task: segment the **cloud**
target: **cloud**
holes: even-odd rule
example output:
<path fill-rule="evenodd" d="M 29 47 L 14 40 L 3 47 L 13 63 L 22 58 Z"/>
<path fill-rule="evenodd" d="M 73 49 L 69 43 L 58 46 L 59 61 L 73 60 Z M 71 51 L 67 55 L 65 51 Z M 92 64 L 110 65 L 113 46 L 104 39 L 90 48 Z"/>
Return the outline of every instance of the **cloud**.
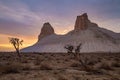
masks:
<path fill-rule="evenodd" d="M 120 23 L 119 25 L 120 19 L 120 0 L 0 0 L 0 45 L 2 44 L 6 44 L 3 46 L 6 50 L 5 46 L 6 47 L 5 45 L 8 45 L 8 37 L 17 37 L 21 38 L 25 40 L 25 45 L 29 45 L 32 44 L 37 41 L 37 35 L 39 35 L 40 31 L 41 28 L 44 22 L 50 22 L 51 24 L 54 28 L 56 33 L 60 34 L 64 34 L 73 29 L 74 27 L 75 20 L 77 15 L 79 15 L 85 12 L 87 12 L 89 16 L 90 20 L 96 23 L 102 27 L 103 27 L 116 32 L 120 32 Z"/>
<path fill-rule="evenodd" d="M 4 34 L 15 35 L 22 35 L 29 36 L 33 36 L 37 35 L 39 31 L 38 28 L 30 25 L 22 24 L 17 22 L 6 20 L 2 20 L 4 19 L 0 20 L 0 33 Z M 33 29 L 34 29 L 34 30 L 33 31 Z"/>
<path fill-rule="evenodd" d="M 15 30 L 17 28 L 18 33 L 20 31 L 24 33 L 26 32 L 24 30 L 28 30 L 27 29 L 31 32 L 34 32 L 29 30 L 30 26 L 31 26 L 32 29 L 30 30 L 33 30 L 37 32 L 38 32 L 38 29 L 39 29 L 41 28 L 43 23 L 45 22 L 49 22 L 53 23 L 53 27 L 64 28 L 66 27 L 67 28 L 66 26 L 70 26 L 72 24 L 69 21 L 70 21 L 72 22 L 72 19 L 71 19 L 60 16 L 59 15 L 55 16 L 55 13 L 51 14 L 49 13 L 52 12 L 57 12 L 57 8 L 55 11 L 55 9 L 51 10 L 47 8 L 53 8 L 52 5 L 54 3 L 51 3 L 51 5 L 46 5 L 50 3 L 47 2 L 45 6 L 47 7 L 45 9 L 45 7 L 41 10 L 40 11 L 41 6 L 42 8 L 43 6 L 40 5 L 40 6 L 34 4 L 34 6 L 38 6 L 39 8 L 35 8 L 33 12 L 33 9 L 32 11 L 30 5 L 25 3 L 21 1 L 17 1 L 13 0 L 11 2 L 8 0 L 7 1 L 3 2 L 5 1 L 1 1 L 0 4 L 0 17 L 2 22 L 4 21 L 5 24 L 4 25 L 2 28 L 1 26 L 2 29 L 4 26 L 4 28 L 5 30 L 6 27 L 6 29 L 11 27 L 12 28 L 13 25 Z M 59 12 L 61 14 L 62 11 L 58 11 L 57 15 Z M 7 20 L 6 23 L 4 20 Z M 27 27 L 29 24 L 29 28 Z M 8 30 L 6 30 L 7 33 L 8 31 Z M 6 25 L 7 25 L 8 22 L 8 25 L 8 26 L 7 26 Z M 10 26 L 9 23 L 11 24 Z M 23 30 L 21 30 L 22 29 L 23 27 Z M 8 32 L 11 32 L 11 30 L 10 31 Z M 39 4 L 39 2 L 37 3 Z M 45 4 L 44 2 L 43 4 Z M 69 20 L 68 22 L 68 19 L 69 19 Z M 9 22 L 13 22 L 11 23 Z M 16 24 L 17 22 L 17 26 Z M 4 32 L 6 31 L 2 30 L 4 31 Z M 34 33 L 30 33 L 32 34 Z M 40 32 L 40 30 L 39 31 Z"/>
<path fill-rule="evenodd" d="M 104 26 L 102 21 L 104 21 L 108 24 L 110 24 L 112 19 L 114 22 L 117 21 L 120 16 L 120 4 L 119 6 L 120 1 L 118 0 L 83 0 L 62 0 L 58 1 L 54 0 L 48 1 L 50 0 L 10 0 L 1 0 L 0 3 L 0 17 L 1 19 L 5 19 L 16 22 L 28 25 L 30 25 L 35 28 L 31 28 L 34 29 L 38 31 L 37 29 L 42 27 L 42 24 L 45 22 L 51 22 L 55 28 L 56 29 L 68 29 L 68 26 L 74 25 L 74 23 L 76 16 L 83 13 L 84 12 L 88 12 L 88 14 L 92 20 L 97 22 L 101 25 Z M 117 29 L 113 30 L 116 31 L 116 30 Z M 120 25 L 115 25 L 118 26 Z M 116 22 L 115 24 L 117 24 Z"/>
<path fill-rule="evenodd" d="M 22 46 L 20 47 L 22 48 L 32 45 L 37 42 L 37 38 L 36 38 L 33 36 L 28 36 L 30 37 L 21 35 L 18 36 L 14 35 L 3 34 L 0 34 L 0 51 L 13 51 L 14 50 L 13 46 L 9 43 L 9 41 L 8 37 L 15 37 L 23 40 L 24 41 Z"/>
<path fill-rule="evenodd" d="M 0 17 L 3 18 L 12 20 L 26 24 L 26 23 L 29 24 L 34 23 L 32 25 L 36 23 L 34 22 L 41 20 L 39 16 L 33 12 L 29 10 L 29 8 L 25 5 L 23 3 L 19 3 L 13 2 L 12 4 L 10 3 L 9 5 L 3 4 L 5 3 L 0 3 L 0 10 L 1 14 L 0 12 Z M 14 6 L 10 6 L 13 4 L 18 4 Z"/>

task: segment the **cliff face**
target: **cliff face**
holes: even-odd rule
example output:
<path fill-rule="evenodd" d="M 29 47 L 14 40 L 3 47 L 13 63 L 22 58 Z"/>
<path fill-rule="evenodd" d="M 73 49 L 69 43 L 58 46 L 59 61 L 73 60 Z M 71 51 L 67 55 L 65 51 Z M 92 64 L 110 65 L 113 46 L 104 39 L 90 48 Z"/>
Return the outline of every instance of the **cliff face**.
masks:
<path fill-rule="evenodd" d="M 87 13 L 85 13 L 83 14 L 79 16 L 78 15 L 75 23 L 74 30 L 74 31 L 78 31 L 85 30 L 89 27 L 91 27 L 95 26 L 95 27 L 99 25 L 96 24 L 91 22 L 88 18 L 88 17 Z M 40 35 L 38 37 L 38 41 L 39 41 L 43 38 L 52 34 L 55 34 L 54 29 L 49 22 L 45 23 L 44 23 L 42 28 L 41 31 Z"/>
<path fill-rule="evenodd" d="M 42 28 L 41 31 L 40 35 L 38 37 L 38 41 L 39 41 L 43 38 L 52 34 L 54 34 L 54 30 L 52 26 L 51 27 L 50 23 L 46 22 L 48 23 L 44 23 Z"/>
<path fill-rule="evenodd" d="M 88 19 L 88 15 L 85 13 L 83 14 L 79 16 L 78 15 L 75 23 L 74 30 L 71 31 L 65 35 L 59 35 L 55 34 L 53 27 L 49 24 L 51 23 L 44 23 L 43 27 L 42 27 L 40 35 L 38 37 L 38 42 L 36 43 L 32 46 L 25 48 L 20 51 L 25 52 L 53 52 L 51 53 L 56 52 L 54 53 L 59 52 L 66 52 L 66 49 L 64 49 L 64 46 L 69 45 L 69 44 L 75 46 L 73 47 L 78 46 L 79 43 L 83 43 L 82 44 L 81 52 L 120 52 L 120 39 L 119 37 L 120 35 L 116 33 L 109 31 L 109 30 L 98 27 L 98 25 L 92 22 Z"/>
<path fill-rule="evenodd" d="M 87 13 L 85 13 L 83 14 L 79 16 L 78 15 L 75 23 L 74 30 L 78 31 L 81 30 L 85 30 L 89 27 L 94 26 L 99 26 L 96 24 L 91 22 L 88 18 L 88 17 Z"/>

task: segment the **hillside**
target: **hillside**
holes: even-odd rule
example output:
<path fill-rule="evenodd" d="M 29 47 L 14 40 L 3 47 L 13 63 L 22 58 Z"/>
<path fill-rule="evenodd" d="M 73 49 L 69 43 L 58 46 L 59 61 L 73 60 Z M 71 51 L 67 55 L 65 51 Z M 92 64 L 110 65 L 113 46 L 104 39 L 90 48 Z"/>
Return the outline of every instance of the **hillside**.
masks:
<path fill-rule="evenodd" d="M 59 35 L 55 34 L 54 29 L 50 24 L 51 23 L 45 23 L 42 28 L 41 31 L 41 32 L 38 38 L 38 42 L 33 45 L 28 47 L 21 50 L 21 52 L 66 52 L 66 50 L 64 48 L 65 45 L 73 45 L 74 47 L 78 45 L 80 43 L 82 43 L 82 47 L 81 52 L 120 52 L 120 34 L 112 32 L 112 31 L 102 28 L 101 28 L 95 23 L 91 22 L 88 18 L 88 17 L 87 13 L 85 13 L 83 14 L 79 16 L 78 15 L 75 23 L 74 30 L 71 31 L 64 35 Z"/>

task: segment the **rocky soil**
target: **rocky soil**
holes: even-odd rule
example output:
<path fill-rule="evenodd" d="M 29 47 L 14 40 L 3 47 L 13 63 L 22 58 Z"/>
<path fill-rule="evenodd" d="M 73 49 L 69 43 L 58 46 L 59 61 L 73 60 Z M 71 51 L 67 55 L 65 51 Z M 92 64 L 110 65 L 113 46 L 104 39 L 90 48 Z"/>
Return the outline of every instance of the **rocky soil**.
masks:
<path fill-rule="evenodd" d="M 79 57 L 80 55 L 79 59 L 76 59 L 72 53 L 71 54 L 63 53 L 22 53 L 21 56 L 22 56 L 20 60 L 19 56 L 18 58 L 16 53 L 0 53 L 0 80 L 120 80 L 120 54 L 118 53 L 88 53 L 80 54 Z M 81 62 L 82 60 L 82 64 Z"/>

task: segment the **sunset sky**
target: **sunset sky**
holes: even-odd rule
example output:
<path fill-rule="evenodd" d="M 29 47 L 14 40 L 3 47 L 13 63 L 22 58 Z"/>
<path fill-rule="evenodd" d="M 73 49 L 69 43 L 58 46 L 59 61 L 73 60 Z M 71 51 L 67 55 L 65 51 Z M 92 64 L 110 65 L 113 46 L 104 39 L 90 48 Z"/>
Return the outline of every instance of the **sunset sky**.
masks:
<path fill-rule="evenodd" d="M 77 15 L 81 15 L 81 14 L 86 12 L 88 14 L 89 18 L 91 21 L 96 23 L 101 27 L 111 30 L 115 32 L 120 33 L 120 0 L 0 0 L 0 51 L 9 51 L 14 50 L 14 49 L 9 42 L 8 37 L 17 37 L 24 40 L 23 47 L 29 46 L 33 44 L 37 41 L 37 37 L 39 34 L 42 26 L 44 22 L 50 22 L 51 24 L 54 28 L 56 33 L 59 34 L 64 34 L 73 29 L 75 21 Z"/>

